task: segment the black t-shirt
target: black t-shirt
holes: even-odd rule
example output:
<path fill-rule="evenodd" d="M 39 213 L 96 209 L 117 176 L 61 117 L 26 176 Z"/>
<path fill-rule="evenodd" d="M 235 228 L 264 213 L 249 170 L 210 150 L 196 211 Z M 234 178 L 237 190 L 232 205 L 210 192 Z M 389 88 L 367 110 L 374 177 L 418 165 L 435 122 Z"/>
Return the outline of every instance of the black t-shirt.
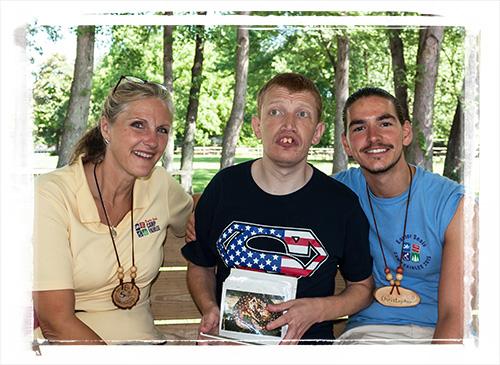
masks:
<path fill-rule="evenodd" d="M 196 265 L 207 267 L 216 266 L 216 298 L 220 304 L 223 281 L 229 276 L 231 267 L 247 268 L 273 273 L 299 277 L 296 298 L 332 296 L 334 292 L 337 266 L 346 280 L 356 282 L 368 278 L 372 271 L 372 261 L 369 250 L 368 237 L 368 222 L 358 202 L 358 198 L 349 188 L 313 167 L 313 175 L 307 184 L 295 192 L 285 195 L 271 195 L 260 189 L 251 176 L 251 167 L 253 160 L 220 170 L 207 186 L 199 200 L 195 212 L 197 240 L 186 244 L 181 250 L 185 258 Z M 332 322 L 326 321 L 312 326 L 301 339 L 333 339 Z"/>

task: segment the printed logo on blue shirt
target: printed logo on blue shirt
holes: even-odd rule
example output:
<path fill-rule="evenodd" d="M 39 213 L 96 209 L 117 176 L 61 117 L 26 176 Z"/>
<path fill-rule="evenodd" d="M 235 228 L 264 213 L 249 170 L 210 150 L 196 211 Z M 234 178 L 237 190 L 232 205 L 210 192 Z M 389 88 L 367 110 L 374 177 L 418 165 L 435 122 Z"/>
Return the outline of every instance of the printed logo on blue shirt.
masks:
<path fill-rule="evenodd" d="M 136 223 L 134 227 L 137 235 L 140 238 L 147 236 L 156 232 L 160 230 L 159 224 L 158 226 L 157 222 L 158 218 L 156 217 L 152 217 L 154 218 L 147 219 L 143 221 Z"/>
<path fill-rule="evenodd" d="M 402 260 L 404 268 L 410 268 L 414 270 L 422 270 L 430 264 L 431 260 L 431 256 L 427 255 L 425 247 L 427 246 L 427 242 L 416 234 L 406 234 L 402 250 Z M 399 261 L 399 252 L 394 252 L 395 258 Z M 402 238 L 397 240 L 397 244 L 399 245 L 403 242 Z"/>
<path fill-rule="evenodd" d="M 420 245 L 416 243 L 409 243 L 405 242 L 403 246 L 403 260 L 405 261 L 409 261 L 417 263 L 421 262 L 420 261 Z"/>

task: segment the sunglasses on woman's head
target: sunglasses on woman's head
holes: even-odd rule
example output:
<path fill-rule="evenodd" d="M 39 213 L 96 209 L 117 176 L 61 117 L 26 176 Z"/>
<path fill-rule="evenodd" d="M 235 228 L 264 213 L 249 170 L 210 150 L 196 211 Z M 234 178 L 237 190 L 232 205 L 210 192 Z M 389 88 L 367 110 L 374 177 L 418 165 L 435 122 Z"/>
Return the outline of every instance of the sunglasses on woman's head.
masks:
<path fill-rule="evenodd" d="M 138 77 L 122 75 L 115 86 L 112 93 L 113 94 L 115 93 L 118 87 L 124 79 L 128 82 L 130 82 L 138 84 L 153 84 L 157 85 L 166 90 L 166 88 L 163 84 L 155 82 L 152 82 Z"/>

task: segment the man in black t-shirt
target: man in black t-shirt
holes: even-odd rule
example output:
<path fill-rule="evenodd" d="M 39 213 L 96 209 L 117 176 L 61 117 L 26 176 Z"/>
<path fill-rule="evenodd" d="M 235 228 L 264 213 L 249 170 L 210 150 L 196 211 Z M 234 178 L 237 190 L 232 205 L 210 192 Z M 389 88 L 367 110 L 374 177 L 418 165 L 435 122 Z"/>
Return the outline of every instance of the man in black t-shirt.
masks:
<path fill-rule="evenodd" d="M 196 240 L 187 243 L 181 251 L 189 262 L 187 275 L 190 292 L 202 314 L 200 333 L 216 333 L 220 322 L 219 307 L 221 298 L 222 284 L 233 267 L 299 277 L 296 299 L 274 305 L 268 305 L 269 311 L 285 313 L 267 325 L 268 330 L 289 325 L 282 344 L 294 344 L 301 340 L 333 340 L 332 321 L 341 316 L 353 314 L 370 304 L 373 281 L 371 276 L 372 264 L 368 241 L 368 223 L 355 194 L 349 189 L 307 163 L 307 157 L 310 146 L 319 142 L 324 130 L 324 124 L 320 122 L 322 106 L 321 98 L 314 83 L 301 75 L 286 72 L 273 77 L 258 93 L 258 116 L 252 117 L 252 126 L 257 137 L 263 141 L 263 157 L 221 170 L 206 187 L 198 203 L 195 214 L 196 226 Z M 348 284 L 342 293 L 333 296 L 337 266 Z"/>

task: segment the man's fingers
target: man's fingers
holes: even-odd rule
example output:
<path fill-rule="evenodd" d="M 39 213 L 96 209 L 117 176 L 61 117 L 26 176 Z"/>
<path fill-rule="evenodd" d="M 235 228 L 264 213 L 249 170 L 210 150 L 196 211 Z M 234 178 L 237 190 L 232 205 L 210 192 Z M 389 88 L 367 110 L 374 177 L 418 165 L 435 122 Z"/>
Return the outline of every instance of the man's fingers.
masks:
<path fill-rule="evenodd" d="M 287 310 L 293 305 L 295 301 L 294 300 L 291 300 L 276 304 L 267 304 L 267 309 L 272 312 L 278 312 Z"/>
<path fill-rule="evenodd" d="M 283 315 L 276 319 L 270 322 L 266 325 L 266 329 L 269 331 L 270 331 L 283 326 L 287 324 L 287 318 L 284 316 L 287 314 L 283 314 Z"/>

